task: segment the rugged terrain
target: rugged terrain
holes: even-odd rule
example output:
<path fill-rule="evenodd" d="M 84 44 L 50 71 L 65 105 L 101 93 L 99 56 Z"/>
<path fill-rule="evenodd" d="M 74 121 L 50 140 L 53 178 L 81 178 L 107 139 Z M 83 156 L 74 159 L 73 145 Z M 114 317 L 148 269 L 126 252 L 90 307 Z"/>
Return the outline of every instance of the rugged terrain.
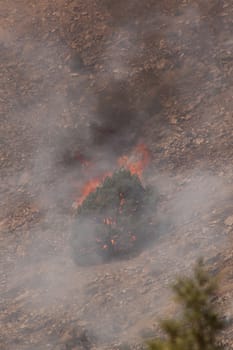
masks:
<path fill-rule="evenodd" d="M 233 281 L 232 277 L 233 191 L 232 163 L 233 153 L 233 5 L 231 0 L 187 1 L 163 0 L 127 1 L 93 0 L 46 0 L 39 2 L 28 0 L 0 0 L 0 7 L 0 121 L 1 201 L 0 206 L 1 270 L 0 274 L 1 306 L 0 349 L 7 350 L 118 348 L 126 342 L 135 347 L 152 334 L 159 334 L 158 321 L 161 317 L 174 314 L 176 310 L 170 298 L 169 286 L 178 274 L 189 272 L 198 256 L 203 256 L 211 272 L 219 277 L 220 287 L 217 302 L 223 315 L 230 322 L 221 339 L 230 349 L 233 345 L 232 305 Z M 144 181 L 159 189 L 160 202 L 155 214 L 159 236 L 154 244 L 133 259 L 82 268 L 73 263 L 70 252 L 69 236 L 74 202 L 78 195 L 82 174 L 78 151 L 98 164 L 96 170 L 111 167 L 117 157 L 129 151 L 140 140 L 146 144 L 152 156 L 150 167 L 145 173 Z"/>

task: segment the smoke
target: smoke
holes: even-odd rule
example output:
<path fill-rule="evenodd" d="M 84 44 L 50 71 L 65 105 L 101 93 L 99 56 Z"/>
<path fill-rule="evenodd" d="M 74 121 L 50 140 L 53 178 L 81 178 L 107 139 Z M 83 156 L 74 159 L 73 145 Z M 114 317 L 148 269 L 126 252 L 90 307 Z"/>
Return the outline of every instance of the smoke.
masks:
<path fill-rule="evenodd" d="M 119 155 L 126 151 L 135 144 L 138 132 L 137 113 L 130 99 L 130 95 L 129 88 L 125 82 L 118 82 L 114 80 L 110 82 L 110 87 L 108 87 L 101 94 L 98 99 L 97 108 L 95 119 L 90 126 L 91 134 L 94 147 L 99 147 L 110 151 Z"/>
<path fill-rule="evenodd" d="M 220 71 L 216 69 L 212 71 L 207 64 L 216 62 L 210 56 L 215 50 L 216 39 L 209 25 L 202 18 L 204 10 L 195 5 L 180 6 L 167 11 L 166 5 L 157 1 L 151 2 L 153 11 L 145 3 L 127 1 L 107 6 L 117 33 L 106 38 L 104 49 L 96 58 L 101 72 L 90 71 L 79 64 L 75 77 L 64 62 L 67 52 L 62 45 L 57 48 L 43 48 L 43 42 L 35 44 L 31 39 L 18 42 L 4 32 L 4 46 L 6 50 L 15 50 L 17 59 L 21 46 L 29 48 L 23 52 L 23 61 L 19 73 L 23 72 L 24 82 L 33 82 L 27 96 L 25 105 L 14 103 L 14 117 L 9 118 L 15 126 L 20 118 L 20 135 L 9 135 L 19 140 L 15 147 L 8 144 L 12 154 L 18 154 L 18 149 L 25 149 L 25 169 L 20 169 L 7 178 L 8 184 L 12 181 L 11 192 L 12 199 L 3 203 L 12 203 L 18 190 L 35 203 L 41 215 L 40 221 L 30 224 L 28 241 L 22 242 L 18 236 L 19 243 L 24 245 L 21 258 L 16 258 L 14 270 L 8 276 L 8 289 L 17 299 L 16 308 L 23 316 L 29 331 L 38 332 L 42 346 L 48 342 L 51 349 L 65 331 L 61 327 L 69 327 L 69 320 L 95 333 L 100 344 L 136 336 L 142 315 L 151 319 L 166 310 L 168 301 L 165 292 L 177 273 L 192 267 L 197 257 L 201 255 L 208 257 L 215 256 L 225 242 L 225 236 L 221 234 L 222 227 L 221 210 L 227 197 L 227 185 L 218 176 L 194 167 L 188 146 L 182 149 L 187 129 L 178 119 L 190 113 L 196 118 L 195 110 L 201 102 L 200 91 L 208 98 L 221 84 Z M 159 189 L 161 202 L 154 214 L 159 238 L 152 246 L 138 257 L 131 260 L 83 268 L 77 267 L 72 261 L 69 237 L 72 225 L 72 203 L 79 194 L 80 184 L 90 177 L 94 177 L 113 167 L 118 156 L 128 152 L 142 138 L 152 150 L 156 167 L 152 164 L 146 181 Z M 21 334 L 23 321 L 12 316 L 17 335 Z M 94 163 L 94 167 L 83 171 L 82 158 Z M 41 318 L 41 331 L 36 330 L 35 311 Z M 87 222 L 78 229 L 91 233 L 91 224 Z M 186 126 L 195 134 L 195 123 Z M 205 146 L 212 142 L 210 130 Z M 21 183 L 17 180 L 26 174 L 27 179 Z M 199 120 L 205 126 L 205 114 Z M 173 116 L 175 124 L 168 123 Z M 57 322 L 61 333 L 55 330 Z M 47 319 L 51 320 L 51 325 L 45 323 Z M 45 336 L 46 328 L 51 334 Z M 133 19 L 128 20 L 129 11 Z M 64 345 L 57 344 L 59 350 Z M 33 89 L 38 89 L 34 96 Z M 198 138 L 199 126 L 196 132 Z"/>

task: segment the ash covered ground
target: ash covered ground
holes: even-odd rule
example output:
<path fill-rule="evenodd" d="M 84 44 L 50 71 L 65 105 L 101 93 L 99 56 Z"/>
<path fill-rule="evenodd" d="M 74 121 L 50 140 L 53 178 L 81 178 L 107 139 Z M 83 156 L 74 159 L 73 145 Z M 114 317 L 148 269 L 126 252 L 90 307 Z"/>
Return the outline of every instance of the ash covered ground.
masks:
<path fill-rule="evenodd" d="M 0 277 L 1 299 L 0 329 L 1 349 L 12 350 L 120 348 L 121 343 L 128 342 L 134 347 L 141 343 L 146 334 L 159 334 L 158 318 L 177 312 L 170 298 L 169 286 L 178 274 L 190 271 L 197 258 L 203 256 L 211 271 L 221 279 L 218 303 L 224 315 L 232 319 L 232 239 L 233 221 L 232 186 L 233 59 L 232 23 L 233 5 L 230 0 L 195 1 L 149 0 L 145 1 L 53 0 L 36 3 L 30 0 L 0 1 L 1 24 L 0 33 L 0 81 L 1 201 L 0 205 L 1 271 Z M 144 174 L 144 183 L 159 189 L 160 200 L 154 214 L 160 238 L 133 259 L 79 268 L 73 263 L 69 240 L 72 223 L 73 207 L 84 181 L 113 169 L 118 158 L 129 153 L 140 141 L 147 145 L 151 155 L 151 162 Z M 229 325 L 221 338 L 231 348 L 233 327 Z M 95 165 L 87 173 L 82 170 L 84 160 Z"/>

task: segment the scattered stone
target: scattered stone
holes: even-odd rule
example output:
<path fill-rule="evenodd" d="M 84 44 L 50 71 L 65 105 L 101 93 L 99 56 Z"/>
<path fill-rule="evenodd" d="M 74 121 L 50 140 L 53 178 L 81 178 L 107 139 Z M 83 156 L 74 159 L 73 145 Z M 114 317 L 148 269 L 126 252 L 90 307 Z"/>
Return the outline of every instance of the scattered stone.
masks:
<path fill-rule="evenodd" d="M 232 215 L 228 217 L 227 218 L 224 222 L 225 225 L 228 226 L 233 226 L 233 215 Z"/>
<path fill-rule="evenodd" d="M 196 144 L 199 145 L 203 144 L 205 142 L 204 138 L 197 138 L 195 141 Z"/>
<path fill-rule="evenodd" d="M 178 120 L 177 121 L 177 116 L 172 116 L 170 119 L 170 123 L 174 125 L 177 124 Z"/>

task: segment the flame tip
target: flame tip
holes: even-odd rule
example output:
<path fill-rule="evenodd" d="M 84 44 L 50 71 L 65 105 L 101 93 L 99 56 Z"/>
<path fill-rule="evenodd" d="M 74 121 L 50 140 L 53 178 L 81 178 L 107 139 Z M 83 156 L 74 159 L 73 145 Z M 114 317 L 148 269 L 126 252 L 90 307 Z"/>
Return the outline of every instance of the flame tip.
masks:
<path fill-rule="evenodd" d="M 140 142 L 133 150 L 130 155 L 131 156 L 124 155 L 119 158 L 117 162 L 119 167 L 123 170 L 127 170 L 133 175 L 138 176 L 140 180 L 142 179 L 143 171 L 150 161 L 150 157 L 148 149 L 144 143 Z M 86 184 L 84 184 L 80 198 L 77 201 L 77 207 L 81 206 L 86 197 L 92 192 L 94 192 L 108 177 L 112 176 L 112 172 L 107 172 L 103 176 L 89 180 Z"/>

